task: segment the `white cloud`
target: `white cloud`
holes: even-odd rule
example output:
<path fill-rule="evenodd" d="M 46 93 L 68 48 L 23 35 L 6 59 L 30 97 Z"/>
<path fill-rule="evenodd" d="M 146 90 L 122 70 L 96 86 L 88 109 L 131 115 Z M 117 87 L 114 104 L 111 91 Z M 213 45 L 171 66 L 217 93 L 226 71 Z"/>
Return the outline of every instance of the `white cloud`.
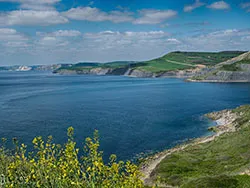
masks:
<path fill-rule="evenodd" d="M 140 32 L 129 31 L 123 32 L 109 30 L 96 33 L 87 33 L 79 35 L 78 31 L 66 30 L 61 30 L 49 33 L 37 33 L 36 37 L 29 38 L 13 29 L 5 28 L 6 29 L 0 29 L 0 46 L 0 54 L 2 54 L 0 64 L 3 62 L 8 62 L 13 64 L 17 64 L 17 62 L 24 62 L 27 64 L 47 64 L 67 62 L 90 61 L 98 61 L 102 62 L 118 60 L 146 60 L 158 57 L 170 51 L 207 51 L 242 50 L 249 50 L 250 32 L 248 29 L 244 30 L 232 29 L 214 31 L 206 34 L 188 35 L 171 35 L 168 33 L 160 30 L 156 31 Z"/>
<path fill-rule="evenodd" d="M 146 9 L 139 11 L 139 12 L 141 16 L 133 21 L 134 24 L 158 24 L 163 22 L 171 18 L 175 17 L 178 13 L 176 11 L 172 10 L 151 10 Z"/>
<path fill-rule="evenodd" d="M 241 8 L 246 10 L 246 12 L 250 12 L 250 2 L 245 2 L 247 3 L 242 3 L 240 4 Z"/>
<path fill-rule="evenodd" d="M 48 47 L 49 46 L 53 46 L 51 47 L 58 46 L 64 46 L 68 45 L 68 42 L 63 40 L 56 37 L 48 36 L 44 36 L 46 37 L 41 38 L 38 43 L 40 45 Z"/>
<path fill-rule="evenodd" d="M 55 10 L 55 8 L 53 6 L 44 4 L 45 5 L 41 4 L 43 5 L 39 4 L 30 4 L 26 3 L 28 4 L 21 4 L 20 7 L 21 9 L 34 10 L 40 10 L 38 11 L 42 10 L 40 11 L 45 10 Z"/>
<path fill-rule="evenodd" d="M 14 29 L 6 28 L 0 28 L 0 41 L 25 41 L 29 39 L 23 35 L 19 33 Z"/>
<path fill-rule="evenodd" d="M 20 8 L 22 9 L 35 10 L 54 10 L 54 7 L 53 6 L 57 3 L 61 1 L 62 0 L 0 0 L 0 2 L 6 2 L 19 3 L 20 5 L 19 9 Z"/>
<path fill-rule="evenodd" d="M 45 33 L 39 32 L 35 33 L 39 36 L 46 36 L 61 37 L 74 37 L 81 36 L 81 32 L 77 30 L 60 30 L 50 33 Z"/>
<path fill-rule="evenodd" d="M 60 15 L 60 13 L 56 11 L 44 11 L 26 10 L 21 10 L 17 11 L 13 11 L 5 13 L 2 13 L 0 16 L 0 25 L 39 25 L 44 26 L 56 24 L 60 24 L 67 23 L 68 21 L 68 19 Z"/>
<path fill-rule="evenodd" d="M 230 5 L 224 1 L 217 1 L 219 2 L 215 2 L 208 6 L 207 7 L 211 9 L 220 10 L 226 10 L 230 9 Z"/>
<path fill-rule="evenodd" d="M 180 44 L 181 42 L 181 41 L 175 38 L 169 38 L 168 40 L 167 38 L 167 43 L 172 44 L 170 43 L 175 44 Z"/>
<path fill-rule="evenodd" d="M 18 47 L 22 48 L 23 47 L 27 47 L 29 39 L 24 35 L 20 33 L 18 33 L 15 29 L 5 28 L 0 28 L 0 45 L 7 47 L 14 48 Z"/>
<path fill-rule="evenodd" d="M 185 11 L 183 12 L 191 12 L 196 9 L 200 7 L 205 5 L 206 4 L 199 1 L 201 0 L 196 0 L 194 4 L 190 5 L 186 5 L 183 10 Z"/>
<path fill-rule="evenodd" d="M 249 41 L 243 40 L 242 39 L 248 36 L 250 36 L 250 30 L 249 30 L 248 30 L 226 29 L 228 30 L 221 30 L 209 33 L 196 36 L 186 37 L 188 38 L 183 39 L 184 43 L 187 44 L 191 51 L 192 50 L 198 50 L 202 49 L 204 51 L 214 51 L 235 50 L 249 50 L 249 44 L 248 46 Z"/>
<path fill-rule="evenodd" d="M 97 8 L 87 7 L 79 7 L 75 8 L 72 8 L 62 14 L 69 18 L 75 20 L 81 20 L 98 22 L 103 21 L 110 21 L 116 23 L 124 22 L 128 22 L 133 20 L 132 14 L 131 12 L 123 11 L 118 11 L 104 12 Z"/>
<path fill-rule="evenodd" d="M 97 46 L 101 48 L 105 47 L 106 48 L 110 48 L 117 44 L 117 43 L 122 44 L 120 43 L 131 45 L 140 45 L 141 42 L 150 42 L 169 36 L 169 33 L 161 31 L 138 32 L 126 31 L 128 32 L 121 32 L 115 31 L 117 32 L 111 31 L 102 31 L 104 32 L 94 33 L 88 33 L 84 34 L 84 39 L 86 40 L 90 40 L 93 42 L 97 43 Z"/>
<path fill-rule="evenodd" d="M 56 47 L 60 47 L 70 46 L 71 43 L 72 45 L 78 41 L 82 41 L 82 34 L 80 31 L 74 30 L 59 30 L 50 33 L 38 32 L 37 31 L 36 36 L 39 38 L 38 41 L 35 41 L 36 45 L 37 44 L 36 48 L 47 48 L 52 47 L 53 49 L 56 45 Z"/>

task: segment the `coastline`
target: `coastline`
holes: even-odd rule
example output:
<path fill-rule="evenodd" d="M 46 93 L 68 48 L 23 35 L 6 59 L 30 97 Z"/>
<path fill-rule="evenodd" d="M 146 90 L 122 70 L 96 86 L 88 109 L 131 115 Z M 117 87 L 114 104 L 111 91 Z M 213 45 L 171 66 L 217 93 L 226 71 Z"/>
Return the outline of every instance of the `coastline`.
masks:
<path fill-rule="evenodd" d="M 156 72 L 152 72 L 136 69 L 121 69 L 105 68 L 107 69 L 99 68 L 95 68 L 93 69 L 81 71 L 69 70 L 65 70 L 53 71 L 54 74 L 63 75 L 84 75 L 111 76 L 124 76 L 134 78 L 175 78 L 186 79 L 183 81 L 187 82 L 208 83 L 250 83 L 250 80 L 245 78 L 241 79 L 231 79 L 225 80 L 221 79 L 203 79 L 205 80 L 199 79 L 191 79 L 201 70 L 199 69 L 190 69 L 182 70 L 170 71 Z"/>
<path fill-rule="evenodd" d="M 194 80 L 189 78 L 184 81 L 188 82 L 192 82 L 203 83 L 249 83 L 250 81 L 248 80 L 232 80 L 228 81 L 222 80 Z"/>
<path fill-rule="evenodd" d="M 151 179 L 151 175 L 154 170 L 161 162 L 164 159 L 168 156 L 176 152 L 184 150 L 189 146 L 193 146 L 213 141 L 214 140 L 218 137 L 225 133 L 229 132 L 233 132 L 237 130 L 236 129 L 234 122 L 237 118 L 237 114 L 232 112 L 232 110 L 221 110 L 223 111 L 213 112 L 203 115 L 205 116 L 212 120 L 216 122 L 216 126 L 211 127 L 207 129 L 214 132 L 214 134 L 213 135 L 197 138 L 186 143 L 158 153 L 152 156 L 147 157 L 144 162 L 140 165 L 140 170 L 143 175 L 141 179 L 144 183 L 145 185 L 152 186 L 154 185 L 154 181 Z M 215 128 L 214 130 L 210 129 L 210 128 Z"/>

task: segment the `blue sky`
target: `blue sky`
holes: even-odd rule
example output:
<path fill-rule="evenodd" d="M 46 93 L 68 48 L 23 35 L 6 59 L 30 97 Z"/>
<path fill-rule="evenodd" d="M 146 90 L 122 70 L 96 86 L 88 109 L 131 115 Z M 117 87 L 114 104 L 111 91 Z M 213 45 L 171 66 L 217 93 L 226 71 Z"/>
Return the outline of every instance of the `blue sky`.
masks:
<path fill-rule="evenodd" d="M 192 51 L 211 51 L 234 50 L 250 50 L 250 0 L 227 0 L 223 1 L 211 0 L 181 0 L 177 1 L 163 0 L 96 0 L 91 1 L 83 0 L 0 0 L 0 65 L 21 65 L 67 63 L 72 63 L 82 61 L 93 61 L 103 62 L 121 60 L 134 60 L 138 61 L 151 59 L 175 50 Z"/>

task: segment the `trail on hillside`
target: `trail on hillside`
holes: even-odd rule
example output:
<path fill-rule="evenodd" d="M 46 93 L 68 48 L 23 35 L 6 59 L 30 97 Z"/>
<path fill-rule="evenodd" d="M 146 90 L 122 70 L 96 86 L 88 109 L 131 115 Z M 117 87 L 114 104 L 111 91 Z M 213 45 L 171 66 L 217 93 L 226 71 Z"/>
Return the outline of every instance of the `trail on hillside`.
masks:
<path fill-rule="evenodd" d="M 170 63 L 182 65 L 194 67 L 197 67 L 197 65 L 190 64 L 186 63 L 183 63 L 175 61 L 169 60 L 165 60 L 166 62 L 170 62 Z"/>

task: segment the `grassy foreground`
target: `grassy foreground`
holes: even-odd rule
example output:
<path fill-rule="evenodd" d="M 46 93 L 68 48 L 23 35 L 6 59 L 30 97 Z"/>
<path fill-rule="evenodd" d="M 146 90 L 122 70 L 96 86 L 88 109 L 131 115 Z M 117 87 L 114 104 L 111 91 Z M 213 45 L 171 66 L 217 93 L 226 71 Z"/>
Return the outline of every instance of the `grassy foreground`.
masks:
<path fill-rule="evenodd" d="M 41 137 L 34 138 L 33 142 L 34 146 L 34 150 L 31 154 L 26 152 L 26 146 L 23 144 L 19 145 L 15 139 L 14 142 L 16 147 L 15 151 L 8 151 L 3 145 L 0 149 L 0 187 L 38 187 L 61 188 L 73 187 L 96 188 L 138 188 L 143 187 L 142 181 L 139 179 L 140 173 L 137 166 L 128 161 L 126 162 L 121 161 L 117 162 L 115 154 L 110 156 L 110 161 L 108 164 L 104 164 L 102 157 L 102 152 L 98 152 L 99 143 L 98 134 L 96 131 L 93 138 L 87 138 L 84 148 L 85 155 L 80 159 L 78 155 L 79 149 L 76 148 L 76 144 L 73 139 L 73 128 L 68 128 L 68 141 L 65 145 L 61 146 L 52 142 L 52 137 L 49 137 L 45 143 Z M 6 142 L 4 138 L 2 142 Z"/>
<path fill-rule="evenodd" d="M 235 132 L 225 133 L 214 140 L 203 144 L 191 145 L 183 150 L 174 153 L 166 157 L 157 167 L 152 174 L 152 178 L 156 178 L 160 179 L 161 183 L 184 188 L 246 188 L 250 187 L 250 113 L 250 106 L 242 106 L 232 111 L 237 113 L 238 117 L 235 122 L 237 125 L 237 129 Z"/>

